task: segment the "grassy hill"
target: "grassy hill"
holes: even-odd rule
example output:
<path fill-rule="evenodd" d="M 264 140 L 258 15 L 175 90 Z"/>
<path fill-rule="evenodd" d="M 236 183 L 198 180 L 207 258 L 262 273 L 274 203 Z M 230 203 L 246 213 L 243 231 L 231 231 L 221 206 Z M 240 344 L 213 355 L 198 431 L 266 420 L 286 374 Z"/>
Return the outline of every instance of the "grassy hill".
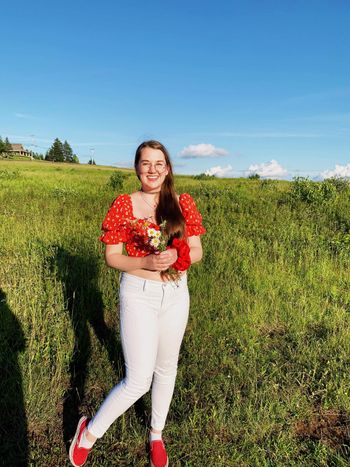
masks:
<path fill-rule="evenodd" d="M 347 466 L 350 461 L 350 410 L 349 387 L 350 339 L 350 191 L 346 183 L 297 183 L 240 179 L 198 180 L 179 175 L 176 179 L 177 192 L 189 192 L 195 198 L 208 232 L 203 238 L 204 260 L 189 270 L 191 301 L 190 318 L 182 349 L 175 392 L 164 434 L 172 466 Z M 0 345 L 1 425 L 0 466 L 40 466 L 68 465 L 66 446 L 74 431 L 79 414 L 93 414 L 108 391 L 123 375 L 123 365 L 118 332 L 118 271 L 107 268 L 103 259 L 103 246 L 98 240 L 102 220 L 112 200 L 121 192 L 130 192 L 138 188 L 138 179 L 129 170 L 122 189 L 116 191 L 107 183 L 115 169 L 110 167 L 0 160 Z M 87 465 L 104 466 L 115 465 L 144 466 L 148 463 L 145 445 L 150 411 L 149 393 L 117 421 L 96 445 Z"/>

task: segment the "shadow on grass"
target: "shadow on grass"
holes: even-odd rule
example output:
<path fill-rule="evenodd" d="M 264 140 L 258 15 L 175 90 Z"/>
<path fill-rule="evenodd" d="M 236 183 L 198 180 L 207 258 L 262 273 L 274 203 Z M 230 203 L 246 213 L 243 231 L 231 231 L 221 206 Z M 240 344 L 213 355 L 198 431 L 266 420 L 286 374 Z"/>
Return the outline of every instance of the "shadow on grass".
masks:
<path fill-rule="evenodd" d="M 90 324 L 97 338 L 107 351 L 110 363 L 117 377 L 116 385 L 119 381 L 120 369 L 123 365 L 122 349 L 115 329 L 108 327 L 104 318 L 103 300 L 98 285 L 98 263 L 88 252 L 79 254 L 72 254 L 60 246 L 56 246 L 55 264 L 57 269 L 58 276 L 63 285 L 66 306 L 75 335 L 74 350 L 70 365 L 70 384 L 64 396 L 63 411 L 63 436 L 66 447 L 73 436 L 79 419 L 79 409 L 85 394 L 85 385 L 88 361 L 91 353 L 91 341 L 88 326 Z M 145 424 L 146 420 L 143 402 L 139 401 L 135 408 L 136 414 Z M 98 408 L 92 407 L 93 412 Z"/>
<path fill-rule="evenodd" d="M 7 304 L 5 292 L 0 288 L 0 396 L 0 415 L 1 419 L 0 428 L 0 464 L 9 467 L 23 467 L 28 465 L 28 451 L 27 422 L 24 405 L 22 382 L 22 378 L 18 361 L 18 353 L 25 351 L 25 340 L 21 325 Z"/>

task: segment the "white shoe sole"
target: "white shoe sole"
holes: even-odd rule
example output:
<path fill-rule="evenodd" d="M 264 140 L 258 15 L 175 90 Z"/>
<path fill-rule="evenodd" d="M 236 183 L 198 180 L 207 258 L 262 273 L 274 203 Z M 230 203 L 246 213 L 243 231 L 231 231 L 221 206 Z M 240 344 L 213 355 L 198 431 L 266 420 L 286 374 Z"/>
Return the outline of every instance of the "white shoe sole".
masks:
<path fill-rule="evenodd" d="M 75 434 L 75 435 L 71 443 L 69 451 L 69 457 L 70 461 L 74 467 L 81 467 L 77 465 L 76 465 L 73 460 L 73 453 L 74 447 L 77 441 L 78 436 L 80 431 L 80 428 L 82 424 L 87 418 L 88 417 L 84 416 L 80 418 Z"/>

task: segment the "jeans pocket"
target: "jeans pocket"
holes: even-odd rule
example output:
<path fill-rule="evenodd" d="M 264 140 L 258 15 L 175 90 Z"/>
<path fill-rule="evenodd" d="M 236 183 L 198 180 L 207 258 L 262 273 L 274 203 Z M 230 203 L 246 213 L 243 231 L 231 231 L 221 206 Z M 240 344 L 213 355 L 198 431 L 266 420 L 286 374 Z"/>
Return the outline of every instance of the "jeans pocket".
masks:
<path fill-rule="evenodd" d="M 124 297 L 136 295 L 141 295 L 143 291 L 143 281 L 138 281 L 131 280 L 125 277 L 125 276 L 121 278 L 120 284 L 119 295 Z"/>

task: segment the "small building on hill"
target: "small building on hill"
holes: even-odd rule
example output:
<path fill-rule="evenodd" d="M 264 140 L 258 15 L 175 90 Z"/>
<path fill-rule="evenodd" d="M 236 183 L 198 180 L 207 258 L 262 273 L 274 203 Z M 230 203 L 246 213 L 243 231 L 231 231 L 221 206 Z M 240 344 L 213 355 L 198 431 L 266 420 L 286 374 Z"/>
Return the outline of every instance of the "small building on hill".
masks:
<path fill-rule="evenodd" d="M 8 152 L 12 155 L 15 155 L 31 157 L 31 152 L 25 149 L 22 144 L 11 144 L 11 148 L 13 148 Z"/>

